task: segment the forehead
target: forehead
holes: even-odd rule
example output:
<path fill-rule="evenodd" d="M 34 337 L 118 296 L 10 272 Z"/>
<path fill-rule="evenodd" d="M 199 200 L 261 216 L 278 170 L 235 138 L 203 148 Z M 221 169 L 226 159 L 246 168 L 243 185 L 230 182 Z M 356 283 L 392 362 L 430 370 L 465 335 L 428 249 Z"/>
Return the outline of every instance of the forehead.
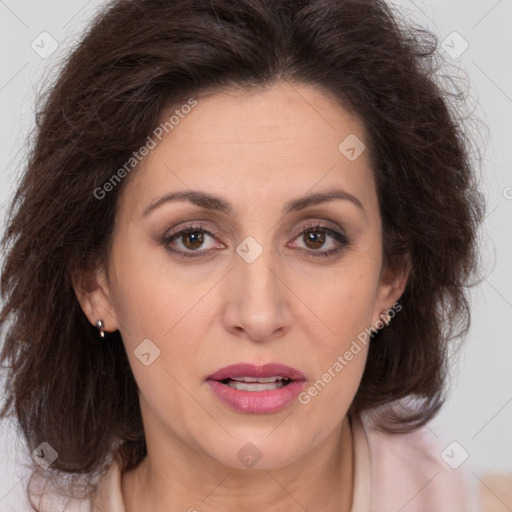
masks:
<path fill-rule="evenodd" d="M 366 150 L 353 161 L 343 152 L 345 139 L 364 141 L 366 137 L 363 124 L 339 103 L 316 87 L 283 83 L 255 92 L 232 90 L 197 98 L 197 105 L 181 118 L 145 158 L 130 180 L 123 195 L 123 203 L 129 203 L 130 212 L 141 212 L 154 197 L 174 190 L 201 189 L 230 198 L 235 207 L 247 208 L 248 201 L 261 205 L 303 195 L 321 188 L 342 186 L 350 193 L 360 196 L 362 202 L 374 202 L 373 177 Z M 173 114 L 174 110 L 162 117 L 163 122 Z"/>

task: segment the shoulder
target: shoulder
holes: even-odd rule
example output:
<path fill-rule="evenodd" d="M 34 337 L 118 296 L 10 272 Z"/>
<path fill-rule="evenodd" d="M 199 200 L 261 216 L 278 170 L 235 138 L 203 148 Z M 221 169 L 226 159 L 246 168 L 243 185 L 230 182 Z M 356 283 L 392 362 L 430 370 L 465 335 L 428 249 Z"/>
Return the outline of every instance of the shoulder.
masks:
<path fill-rule="evenodd" d="M 477 509 L 469 482 L 468 474 L 463 466 L 454 469 L 443 459 L 442 454 L 445 447 L 428 425 L 408 433 L 395 434 L 378 432 L 374 425 L 375 416 L 364 412 L 359 420 L 367 439 L 370 462 L 371 494 L 372 509 L 382 512 L 397 512 L 423 512 L 433 510 L 437 512 L 473 512 Z"/>
<path fill-rule="evenodd" d="M 29 499 L 34 509 L 38 512 L 91 512 L 91 501 L 87 498 L 81 498 L 72 497 L 60 486 L 53 480 L 49 473 L 42 474 L 37 471 L 31 475 L 29 494 Z"/>
<path fill-rule="evenodd" d="M 121 489 L 121 470 L 117 461 L 113 460 L 108 469 L 102 476 L 96 479 L 96 483 L 88 493 L 80 498 L 70 496 L 63 490 L 63 486 L 59 485 L 48 476 L 37 472 L 33 474 L 30 489 L 29 498 L 38 512 L 90 512 L 101 510 L 112 512 L 124 512 Z"/>
<path fill-rule="evenodd" d="M 121 484 L 122 474 L 120 462 L 116 459 L 114 459 L 105 475 L 100 480 L 91 498 L 91 502 L 94 506 L 94 510 L 103 510 L 111 512 L 124 512 L 124 508 L 122 496 L 122 488 Z"/>

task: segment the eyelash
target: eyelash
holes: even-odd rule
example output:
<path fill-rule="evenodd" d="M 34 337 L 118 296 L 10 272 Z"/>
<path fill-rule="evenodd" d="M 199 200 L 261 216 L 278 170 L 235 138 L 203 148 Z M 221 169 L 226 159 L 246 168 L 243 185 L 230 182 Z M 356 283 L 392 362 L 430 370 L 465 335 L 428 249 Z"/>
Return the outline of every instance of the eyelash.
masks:
<path fill-rule="evenodd" d="M 299 234 L 294 239 L 307 232 L 323 232 L 338 241 L 341 245 L 335 248 L 326 251 L 318 250 L 306 250 L 302 249 L 302 251 L 308 257 L 330 257 L 338 254 L 350 243 L 345 234 L 336 231 L 328 227 L 317 223 L 305 226 Z M 161 242 L 171 254 L 181 256 L 185 258 L 203 257 L 216 249 L 211 249 L 200 251 L 194 251 L 188 252 L 178 251 L 170 247 L 170 243 L 175 239 L 183 235 L 200 232 L 215 238 L 216 234 L 212 233 L 200 224 L 195 224 L 184 228 L 176 232 L 173 232 L 168 235 L 164 236 Z"/>

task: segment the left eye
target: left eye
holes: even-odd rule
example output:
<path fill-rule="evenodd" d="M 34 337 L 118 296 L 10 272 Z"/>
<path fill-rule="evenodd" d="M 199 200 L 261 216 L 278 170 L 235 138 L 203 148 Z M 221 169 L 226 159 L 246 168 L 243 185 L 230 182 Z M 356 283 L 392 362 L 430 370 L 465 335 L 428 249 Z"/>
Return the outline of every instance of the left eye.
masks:
<path fill-rule="evenodd" d="M 316 227 L 309 228 L 302 231 L 297 239 L 304 241 L 307 250 L 312 250 L 313 252 L 330 253 L 339 249 L 339 244 L 344 242 L 344 235 L 333 230 L 332 229 L 320 226 L 314 226 Z M 329 237 L 331 239 L 331 243 L 329 247 L 323 247 Z M 322 251 L 318 250 L 322 249 Z"/>
<path fill-rule="evenodd" d="M 307 248 L 301 249 L 305 256 L 309 258 L 328 257 L 332 258 L 338 256 L 350 242 L 346 235 L 328 227 L 317 224 L 306 226 L 296 238 L 303 240 Z M 331 248 L 321 249 L 326 242 L 326 236 L 338 242 L 333 245 L 331 241 Z"/>

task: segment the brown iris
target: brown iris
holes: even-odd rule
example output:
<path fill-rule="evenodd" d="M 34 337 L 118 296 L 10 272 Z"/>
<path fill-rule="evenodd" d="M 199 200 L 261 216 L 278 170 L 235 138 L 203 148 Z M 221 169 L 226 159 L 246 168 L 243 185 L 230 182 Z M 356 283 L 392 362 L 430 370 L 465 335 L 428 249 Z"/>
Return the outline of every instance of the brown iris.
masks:
<path fill-rule="evenodd" d="M 186 233 L 182 234 L 182 239 L 184 242 L 185 247 L 192 250 L 200 248 L 204 241 L 204 233 L 200 231 L 196 230 L 197 231 L 193 231 Z M 190 240 L 190 244 L 186 243 L 185 240 Z"/>
<path fill-rule="evenodd" d="M 325 242 L 325 233 L 324 233 L 320 231 L 311 231 L 304 234 L 304 235 L 306 239 L 306 245 L 311 248 L 316 249 L 322 247 Z M 310 242 L 316 245 L 312 247 L 307 244 Z"/>

